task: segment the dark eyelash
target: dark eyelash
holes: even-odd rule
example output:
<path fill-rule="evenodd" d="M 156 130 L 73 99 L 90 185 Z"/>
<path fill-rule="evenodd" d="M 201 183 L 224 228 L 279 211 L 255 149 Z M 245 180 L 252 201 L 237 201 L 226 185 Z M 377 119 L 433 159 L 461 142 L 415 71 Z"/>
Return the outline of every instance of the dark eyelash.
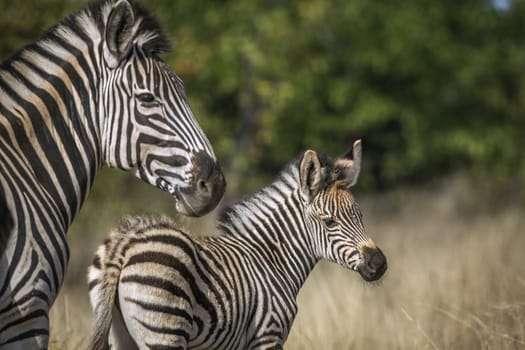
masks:
<path fill-rule="evenodd" d="M 326 227 L 331 228 L 333 228 L 337 223 L 333 218 L 329 217 L 323 219 L 323 223 L 324 223 Z"/>
<path fill-rule="evenodd" d="M 137 95 L 138 100 L 143 103 L 151 103 L 156 101 L 155 96 L 152 94 L 148 92 L 144 93 L 141 93 Z"/>

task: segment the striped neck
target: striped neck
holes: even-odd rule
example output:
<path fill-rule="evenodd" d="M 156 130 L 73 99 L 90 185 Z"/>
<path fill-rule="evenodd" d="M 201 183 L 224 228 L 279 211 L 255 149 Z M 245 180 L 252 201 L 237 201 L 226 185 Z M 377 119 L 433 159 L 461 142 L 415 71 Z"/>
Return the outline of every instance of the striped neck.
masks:
<path fill-rule="evenodd" d="M 283 171 L 276 181 L 247 198 L 242 200 L 225 210 L 218 224 L 220 231 L 229 239 L 238 240 L 252 247 L 268 261 L 272 262 L 275 268 L 289 281 L 294 293 L 297 293 L 319 259 L 315 255 L 314 239 L 309 233 L 305 223 L 304 212 L 305 208 L 299 197 L 299 176 L 296 161 Z"/>
<path fill-rule="evenodd" d="M 60 218 L 64 231 L 68 228 L 86 197 L 97 171 L 101 167 L 100 126 L 97 96 L 99 95 L 101 70 L 98 45 L 101 35 L 94 20 L 83 11 L 59 24 L 38 41 L 21 50 L 0 66 L 0 114 L 7 117 L 0 125 L 8 136 L 3 139 L 11 145 L 2 145 L 4 156 L 18 163 L 15 167 L 24 174 L 28 188 L 35 192 L 34 196 L 43 198 L 52 205 L 47 210 Z"/>

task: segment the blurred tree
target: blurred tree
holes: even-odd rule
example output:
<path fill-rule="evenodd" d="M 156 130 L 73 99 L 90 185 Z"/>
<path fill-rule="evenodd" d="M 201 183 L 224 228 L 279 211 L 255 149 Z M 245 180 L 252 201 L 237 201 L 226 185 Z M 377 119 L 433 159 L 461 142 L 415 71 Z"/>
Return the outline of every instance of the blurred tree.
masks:
<path fill-rule="evenodd" d="M 3 60 L 27 44 L 32 42 L 40 36 L 50 27 L 84 3 L 84 1 L 78 0 L 45 0 L 41 1 L 17 0 L 0 0 L 0 56 Z"/>
<path fill-rule="evenodd" d="M 525 14 L 523 1 L 510 2 L 508 8 L 500 11 L 493 8 L 490 1 L 436 2 L 413 0 L 378 4 L 364 0 L 343 1 L 339 0 L 326 1 L 316 0 L 279 2 L 258 0 L 247 3 L 238 1 L 210 4 L 195 2 L 185 6 L 175 5 L 170 1 L 159 2 L 159 7 L 168 6 L 162 14 L 175 20 L 167 21 L 181 44 L 171 62 L 187 80 L 188 89 L 221 157 L 229 161 L 230 169 L 243 186 L 251 187 L 265 174 L 272 174 L 301 149 L 312 146 L 335 154 L 359 137 L 363 138 L 366 155 L 362 186 L 370 188 L 386 187 L 402 182 L 424 181 L 458 168 L 465 168 L 500 181 L 516 175 L 525 180 L 525 159 L 522 154 L 525 138 L 524 97 L 525 59 L 524 32 Z"/>
<path fill-rule="evenodd" d="M 370 189 L 389 187 L 404 182 L 424 181 L 459 168 L 501 182 L 514 178 L 525 180 L 525 92 L 525 0 L 508 1 L 506 8 L 496 7 L 491 0 L 439 1 L 403 0 L 378 3 L 365 0 L 292 0 L 285 2 L 266 0 L 213 2 L 200 0 L 151 0 L 146 5 L 161 18 L 175 44 L 175 51 L 165 58 L 185 81 L 191 104 L 225 167 L 230 187 L 243 192 L 264 182 L 302 149 L 311 147 L 338 154 L 356 138 L 362 138 L 364 143 L 364 169 L 360 187 Z M 55 22 L 66 13 L 79 6 L 80 0 L 0 1 L 4 10 L 0 15 L 0 55 L 5 58 L 8 52 L 37 37 L 43 27 Z"/>

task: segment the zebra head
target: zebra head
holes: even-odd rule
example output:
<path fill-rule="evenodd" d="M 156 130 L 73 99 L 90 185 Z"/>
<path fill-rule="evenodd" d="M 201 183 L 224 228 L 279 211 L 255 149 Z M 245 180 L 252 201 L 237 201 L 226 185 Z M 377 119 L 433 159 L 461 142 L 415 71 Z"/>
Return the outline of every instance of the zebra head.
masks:
<path fill-rule="evenodd" d="M 361 162 L 361 141 L 357 140 L 353 146 L 353 150 L 333 162 L 319 155 L 311 149 L 305 152 L 300 163 L 299 171 L 301 188 L 300 192 L 302 200 L 305 204 L 305 218 L 307 226 L 313 235 L 317 252 L 315 253 L 318 258 L 324 258 L 337 263 L 342 266 L 359 272 L 363 279 L 367 281 L 373 281 L 379 279 L 387 269 L 387 263 L 384 254 L 366 234 L 362 220 L 362 214 L 360 209 L 349 189 L 356 183 L 359 175 Z"/>
<path fill-rule="evenodd" d="M 167 51 L 169 44 L 158 24 L 146 11 L 134 2 L 119 0 L 107 2 L 101 13 L 99 21 L 102 28 L 101 46 L 104 68 L 102 72 L 105 76 L 99 108 L 102 120 L 103 160 L 106 165 L 130 171 L 146 182 L 168 192 L 175 197 L 177 210 L 185 215 L 200 216 L 212 210 L 221 199 L 225 189 L 225 180 L 210 143 L 194 117 L 186 97 L 183 82 L 156 54 Z"/>

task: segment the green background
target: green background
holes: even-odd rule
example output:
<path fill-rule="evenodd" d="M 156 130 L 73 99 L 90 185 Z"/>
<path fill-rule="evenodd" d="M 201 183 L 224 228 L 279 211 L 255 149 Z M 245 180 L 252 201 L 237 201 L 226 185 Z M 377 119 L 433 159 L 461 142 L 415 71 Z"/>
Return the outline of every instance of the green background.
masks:
<path fill-rule="evenodd" d="M 471 176 L 485 188 L 505 186 L 520 187 L 525 179 L 525 29 L 525 1 L 510 0 L 504 9 L 499 9 L 490 1 L 431 1 L 411 0 L 375 2 L 366 0 L 216 1 L 193 1 L 152 0 L 144 3 L 160 19 L 174 45 L 173 53 L 163 56 L 185 82 L 190 102 L 199 121 L 210 138 L 227 176 L 230 194 L 250 191 L 268 181 L 302 149 L 314 148 L 333 155 L 341 154 L 357 138 L 362 138 L 364 146 L 364 165 L 359 188 L 364 191 L 384 190 L 401 185 L 425 182 L 459 170 Z M 0 0 L 0 58 L 4 59 L 26 44 L 34 40 L 48 27 L 86 3 L 78 0 L 60 1 Z"/>

